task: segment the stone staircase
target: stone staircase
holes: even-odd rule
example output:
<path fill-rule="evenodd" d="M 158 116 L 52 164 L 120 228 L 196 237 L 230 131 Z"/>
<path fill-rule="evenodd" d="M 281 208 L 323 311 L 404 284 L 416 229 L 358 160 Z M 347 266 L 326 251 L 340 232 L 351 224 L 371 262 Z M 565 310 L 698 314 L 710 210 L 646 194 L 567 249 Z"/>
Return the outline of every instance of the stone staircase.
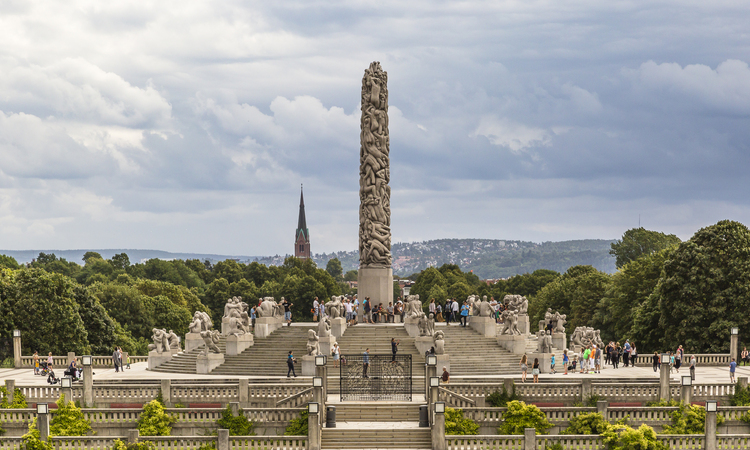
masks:
<path fill-rule="evenodd" d="M 337 428 L 322 428 L 321 449 L 432 449 L 430 428 L 419 428 L 419 403 L 412 404 L 397 402 L 385 403 L 336 403 Z"/>
<path fill-rule="evenodd" d="M 452 376 L 515 375 L 519 373 L 519 364 L 520 356 L 512 354 L 498 345 L 496 338 L 484 337 L 469 327 L 449 325 L 451 326 L 440 326 L 436 329 L 445 332 L 445 344 L 446 352 L 450 357 L 450 372 Z M 438 367 L 438 374 L 442 373 L 442 368 Z"/>
<path fill-rule="evenodd" d="M 287 370 L 286 358 L 291 349 L 300 363 L 295 365 L 296 374 L 301 377 L 301 358 L 306 354 L 307 330 L 317 328 L 311 324 L 307 326 L 283 326 L 264 339 L 255 339 L 253 345 L 237 356 L 225 356 L 225 362 L 210 373 L 214 375 L 243 376 L 286 376 Z M 158 372 L 196 374 L 196 359 L 203 347 L 187 352 L 183 352 L 176 355 L 169 361 L 156 368 Z M 220 337 L 219 348 L 225 353 L 225 336 Z"/>

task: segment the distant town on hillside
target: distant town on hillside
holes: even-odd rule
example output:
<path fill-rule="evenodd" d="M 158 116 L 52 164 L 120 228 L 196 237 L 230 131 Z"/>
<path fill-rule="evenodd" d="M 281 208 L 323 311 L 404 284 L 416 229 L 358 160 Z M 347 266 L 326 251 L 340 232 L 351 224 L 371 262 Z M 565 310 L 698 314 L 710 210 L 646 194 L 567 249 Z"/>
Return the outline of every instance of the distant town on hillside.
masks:
<path fill-rule="evenodd" d="M 615 272 L 615 258 L 609 254 L 611 240 L 580 240 L 537 243 L 522 241 L 479 239 L 442 239 L 411 243 L 397 243 L 392 246 L 394 274 L 403 277 L 419 272 L 428 267 L 446 264 L 456 264 L 464 271 L 472 271 L 482 279 L 506 278 L 513 275 L 533 272 L 538 269 L 549 269 L 562 272 L 575 265 L 590 265 L 601 271 L 609 273 Z M 177 259 L 196 259 L 214 262 L 230 259 L 245 263 L 256 261 L 268 265 L 280 265 L 288 255 L 262 256 L 230 255 L 190 253 L 174 253 L 156 250 L 103 249 L 81 249 L 77 250 L 28 250 L 24 251 L 0 250 L 1 254 L 12 256 L 20 263 L 29 263 L 42 252 L 83 264 L 82 257 L 88 251 L 95 251 L 108 258 L 120 253 L 127 253 L 132 263 L 140 262 L 155 258 L 168 260 Z M 330 259 L 337 258 L 341 261 L 344 272 L 358 269 L 358 250 L 329 253 L 313 253 L 312 258 L 319 267 L 325 267 Z"/>

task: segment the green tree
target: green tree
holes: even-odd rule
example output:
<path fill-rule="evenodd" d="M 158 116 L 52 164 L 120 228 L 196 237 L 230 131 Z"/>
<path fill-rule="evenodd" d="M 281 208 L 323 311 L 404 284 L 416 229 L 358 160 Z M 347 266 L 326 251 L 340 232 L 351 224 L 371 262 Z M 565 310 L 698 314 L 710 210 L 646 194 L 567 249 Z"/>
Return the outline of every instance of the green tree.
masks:
<path fill-rule="evenodd" d="M 750 278 L 750 230 L 741 223 L 725 220 L 700 230 L 689 240 L 679 245 L 665 262 L 663 272 L 655 291 L 659 304 L 660 313 L 659 328 L 664 337 L 664 344 L 671 349 L 682 343 L 687 351 L 701 353 L 719 353 L 729 351 L 729 331 L 732 326 L 739 326 L 741 330 L 750 328 Z"/>
<path fill-rule="evenodd" d="M 468 418 L 464 418 L 464 413 L 462 409 L 446 408 L 445 411 L 445 435 L 477 435 L 479 428 L 479 424 Z"/>
<path fill-rule="evenodd" d="M 243 278 L 244 272 L 243 266 L 234 260 L 226 260 L 217 263 L 214 267 L 213 271 L 214 277 L 226 279 L 229 283 L 237 282 Z"/>
<path fill-rule="evenodd" d="M 576 327 L 595 325 L 592 319 L 599 303 L 610 283 L 610 276 L 590 266 L 572 266 L 563 275 L 541 289 L 535 298 L 529 302 L 529 315 L 533 318 L 530 323 L 536 323 L 543 318 L 545 313 L 548 308 L 567 315 L 567 322 L 566 329 L 572 332 Z"/>
<path fill-rule="evenodd" d="M 428 296 L 431 289 L 436 285 L 447 288 L 448 284 L 446 279 L 440 271 L 433 267 L 429 267 L 420 273 L 415 283 L 411 286 L 410 295 L 419 295 L 423 303 Z"/>
<path fill-rule="evenodd" d="M 428 295 L 428 301 L 433 298 L 439 303 L 444 304 L 448 296 L 445 290 L 439 285 L 435 285 L 430 291 Z"/>
<path fill-rule="evenodd" d="M 158 295 L 155 297 L 147 297 L 147 302 L 150 308 L 154 323 L 156 327 L 174 331 L 178 335 L 184 335 L 188 330 L 188 325 L 191 321 L 192 315 L 188 310 L 175 304 L 167 297 L 163 295 Z"/>
<path fill-rule="evenodd" d="M 328 260 L 325 270 L 336 280 L 340 280 L 343 273 L 343 269 L 340 260 L 336 258 Z"/>
<path fill-rule="evenodd" d="M 358 271 L 356 270 L 350 270 L 349 272 L 348 270 L 344 276 L 344 281 L 357 281 L 358 279 Z"/>
<path fill-rule="evenodd" d="M 630 261 L 634 261 L 641 257 L 655 253 L 682 242 L 677 236 L 671 234 L 669 235 L 659 232 L 646 230 L 642 227 L 628 230 L 623 234 L 622 239 L 618 240 L 611 244 L 610 254 L 616 257 L 616 267 L 621 268 Z"/>
<path fill-rule="evenodd" d="M 169 436 L 171 433 L 172 424 L 176 422 L 177 418 L 171 415 L 166 412 L 163 405 L 156 400 L 152 401 L 144 405 L 141 415 L 138 421 L 138 429 L 141 436 Z"/>
<path fill-rule="evenodd" d="M 154 319 L 148 297 L 132 286 L 116 284 L 105 284 L 99 283 L 91 286 L 90 291 L 99 301 L 106 310 L 108 314 L 136 339 L 142 338 L 147 339 L 151 336 L 154 325 Z"/>
<path fill-rule="evenodd" d="M 84 255 L 82 259 L 86 265 L 87 263 L 88 265 L 89 260 L 94 259 L 98 259 L 103 260 L 102 255 L 97 252 L 89 251 L 84 254 Z"/>
<path fill-rule="evenodd" d="M 535 428 L 537 434 L 546 434 L 548 429 L 553 426 L 547 419 L 545 414 L 535 405 L 527 405 L 526 403 L 518 401 L 512 401 L 507 403 L 507 409 L 503 414 L 503 423 L 499 430 L 499 434 L 506 435 L 523 435 L 525 428 Z"/>
<path fill-rule="evenodd" d="M 91 347 L 91 352 L 96 355 L 106 355 L 112 352 L 115 345 L 116 337 L 116 326 L 115 321 L 111 318 L 97 298 L 84 286 L 76 285 L 73 289 L 73 295 L 78 307 L 80 317 L 86 329 L 89 343 Z"/>
<path fill-rule="evenodd" d="M 638 310 L 648 299 L 654 291 L 660 277 L 663 265 L 672 249 L 665 249 L 630 262 L 621 267 L 611 278 L 611 282 L 599 304 L 596 315 L 596 323 L 601 324 L 601 329 L 604 340 L 612 340 L 623 341 L 628 338 L 635 339 L 632 332 Z M 649 346 L 643 346 L 644 342 L 639 336 L 637 340 L 643 351 L 654 347 Z M 654 331 L 661 336 L 657 326 Z"/>
<path fill-rule="evenodd" d="M 130 265 L 130 261 L 128 255 L 125 253 L 121 253 L 113 256 L 109 262 L 115 269 L 119 269 L 123 270 L 127 269 Z"/>
<path fill-rule="evenodd" d="M 638 429 L 634 429 L 626 425 L 611 425 L 602 435 L 604 442 L 607 446 L 607 450 L 668 450 L 668 446 L 658 441 L 655 431 L 649 426 L 643 424 Z"/>
<path fill-rule="evenodd" d="M 229 282 L 223 278 L 216 278 L 207 287 L 203 299 L 204 304 L 210 309 L 212 318 L 221 318 L 224 312 L 224 308 L 228 299 L 231 298 Z"/>
<path fill-rule="evenodd" d="M 2 254 L 0 254 L 0 268 L 17 269 L 21 267 L 13 257 Z"/>
<path fill-rule="evenodd" d="M 57 403 L 58 407 L 50 423 L 50 427 L 49 431 L 51 436 L 85 436 L 92 430 L 90 421 L 85 419 L 84 415 L 81 409 L 77 407 L 72 400 L 66 401 L 65 396 L 62 394 Z"/>

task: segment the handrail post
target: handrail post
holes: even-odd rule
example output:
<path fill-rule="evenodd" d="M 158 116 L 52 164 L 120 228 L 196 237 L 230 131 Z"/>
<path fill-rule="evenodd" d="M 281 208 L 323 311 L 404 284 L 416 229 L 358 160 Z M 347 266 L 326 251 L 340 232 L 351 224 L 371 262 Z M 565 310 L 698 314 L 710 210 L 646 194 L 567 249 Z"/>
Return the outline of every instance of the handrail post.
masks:
<path fill-rule="evenodd" d="M 5 386 L 7 393 L 7 400 L 10 405 L 13 402 L 14 398 L 15 384 L 15 380 L 13 379 L 6 379 L 5 382 Z"/>
<path fill-rule="evenodd" d="M 139 440 L 139 430 L 137 429 L 131 429 L 127 430 L 127 440 L 129 444 L 137 444 Z"/>
<path fill-rule="evenodd" d="M 162 379 L 160 383 L 160 387 L 163 401 L 166 407 L 170 408 L 173 406 L 171 390 L 171 379 Z"/>
<path fill-rule="evenodd" d="M 706 406 L 705 435 L 705 450 L 717 450 L 717 438 L 716 434 L 717 430 L 717 419 L 716 402 L 713 400 L 713 407 L 710 406 L 711 401 L 707 401 Z"/>
<path fill-rule="evenodd" d="M 432 448 L 434 450 L 446 450 L 447 446 L 445 430 L 445 419 L 444 412 L 439 412 L 436 408 L 436 402 L 429 405 L 433 413 L 434 420 L 432 424 L 431 432 Z"/>
<path fill-rule="evenodd" d="M 14 364 L 14 367 L 17 369 L 21 368 L 22 364 L 22 347 L 21 334 L 20 330 L 14 330 L 13 335 Z"/>
<path fill-rule="evenodd" d="M 307 450 L 321 450 L 321 428 L 319 418 L 320 415 L 319 412 L 309 412 L 308 417 L 308 443 Z"/>
<path fill-rule="evenodd" d="M 229 450 L 229 430 L 225 429 L 219 429 L 217 439 L 217 450 Z"/>
<path fill-rule="evenodd" d="M 249 381 L 247 378 L 239 379 L 238 390 L 238 400 L 242 408 L 247 407 L 249 402 Z"/>
<path fill-rule="evenodd" d="M 535 428 L 524 428 L 524 450 L 536 450 L 536 432 Z"/>

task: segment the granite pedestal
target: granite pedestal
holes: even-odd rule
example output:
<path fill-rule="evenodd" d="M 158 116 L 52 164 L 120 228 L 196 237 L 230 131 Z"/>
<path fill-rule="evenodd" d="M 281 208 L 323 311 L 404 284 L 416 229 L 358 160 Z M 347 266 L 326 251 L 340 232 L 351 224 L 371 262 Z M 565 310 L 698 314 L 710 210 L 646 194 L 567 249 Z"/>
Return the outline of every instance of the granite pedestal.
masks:
<path fill-rule="evenodd" d="M 233 335 L 227 336 L 226 341 L 226 356 L 234 356 L 238 355 L 248 348 L 254 344 L 253 334 L 245 333 L 247 334 L 236 336 L 238 335 Z"/>
<path fill-rule="evenodd" d="M 401 323 L 401 318 L 400 314 L 396 314 L 395 316 L 394 314 L 394 319 L 393 323 Z"/>
<path fill-rule="evenodd" d="M 336 337 L 332 336 L 328 336 L 326 337 L 320 337 L 319 342 L 320 350 L 323 355 L 327 355 L 329 359 L 333 356 L 331 352 L 333 348 L 334 343 L 336 343 Z"/>
<path fill-rule="evenodd" d="M 418 325 L 419 319 L 415 317 L 409 318 L 404 318 L 404 328 L 407 333 L 410 337 L 419 337 L 419 329 Z"/>
<path fill-rule="evenodd" d="M 331 319 L 331 335 L 335 337 L 342 337 L 346 330 L 347 326 L 346 319 L 341 317 Z"/>
<path fill-rule="evenodd" d="M 311 355 L 306 355 L 302 357 L 302 376 L 315 376 L 315 356 Z"/>
<path fill-rule="evenodd" d="M 416 347 L 420 354 L 424 354 L 431 349 L 430 348 L 434 346 L 433 338 L 430 336 L 417 336 L 414 341 Z"/>
<path fill-rule="evenodd" d="M 360 302 L 358 317 L 363 317 L 363 305 L 365 297 L 370 297 L 371 304 L 376 305 L 380 303 L 387 306 L 388 304 L 393 302 L 393 275 L 392 268 L 388 267 L 360 267 L 358 271 L 358 282 L 357 291 Z"/>
<path fill-rule="evenodd" d="M 522 335 L 512 335 L 506 334 L 504 335 L 498 335 L 497 338 L 498 345 L 499 345 L 512 353 L 521 355 L 526 353 L 526 336 Z"/>
<path fill-rule="evenodd" d="M 155 351 L 157 350 L 153 350 L 148 353 L 148 370 L 153 370 L 160 365 L 163 364 L 172 359 L 173 355 L 171 352 L 167 352 L 159 353 Z"/>
<path fill-rule="evenodd" d="M 204 345 L 204 342 L 202 338 L 199 333 L 194 333 L 190 332 L 185 335 L 185 353 L 189 352 Z"/>
<path fill-rule="evenodd" d="M 283 317 L 261 317 L 256 319 L 255 332 L 255 338 L 265 338 L 269 336 L 272 332 L 279 328 L 283 325 Z"/>
<path fill-rule="evenodd" d="M 517 327 L 522 335 L 526 335 L 531 334 L 529 319 L 529 316 L 526 314 L 519 314 L 518 317 Z"/>
<path fill-rule="evenodd" d="M 567 339 L 565 333 L 552 333 L 552 343 L 555 348 L 561 352 L 567 349 Z"/>
<path fill-rule="evenodd" d="M 487 337 L 495 337 L 497 334 L 497 325 L 495 320 L 493 317 L 489 317 L 473 316 L 470 321 L 469 326 L 476 331 L 481 335 Z"/>
<path fill-rule="evenodd" d="M 224 354 L 218 353 L 210 353 L 206 354 L 201 354 L 197 356 L 196 363 L 196 374 L 209 374 L 213 370 L 220 365 L 224 363 L 225 359 Z"/>

